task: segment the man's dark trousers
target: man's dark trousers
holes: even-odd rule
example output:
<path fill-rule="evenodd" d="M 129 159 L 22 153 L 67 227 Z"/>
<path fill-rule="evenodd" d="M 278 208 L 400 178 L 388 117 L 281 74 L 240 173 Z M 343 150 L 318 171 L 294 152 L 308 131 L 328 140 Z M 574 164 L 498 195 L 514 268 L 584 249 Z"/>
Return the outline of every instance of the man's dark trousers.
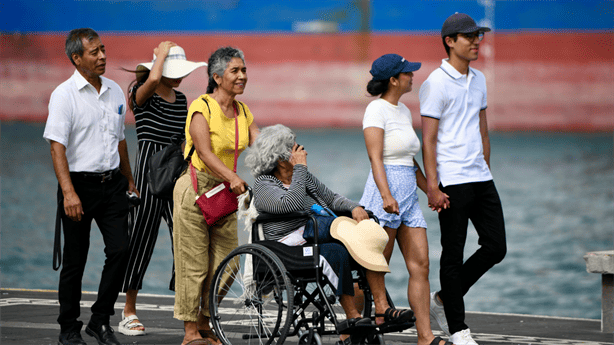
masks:
<path fill-rule="evenodd" d="M 80 314 L 80 305 L 82 286 L 82 279 L 87 259 L 90 240 L 91 221 L 95 220 L 101 232 L 105 246 L 104 250 L 106 258 L 99 287 L 97 299 L 91 309 L 92 315 L 89 325 L 97 329 L 104 324 L 109 325 L 110 315 L 114 315 L 114 306 L 121 288 L 121 284 L 126 266 L 127 253 L 129 241 L 128 230 L 128 210 L 129 206 L 126 194 L 128 187 L 128 181 L 121 173 L 116 172 L 110 180 L 102 181 L 83 177 L 78 173 L 71 173 L 71 177 L 75 190 L 81 201 L 84 213 L 81 220 L 77 222 L 70 220 L 64 212 L 62 191 L 58 187 L 58 205 L 61 209 L 64 237 L 63 260 L 63 266 L 60 274 L 59 291 L 60 314 L 57 320 L 61 327 L 61 332 L 80 331 L 83 324 L 78 318 Z"/>
<path fill-rule="evenodd" d="M 439 295 L 444 304 L 444 310 L 451 335 L 468 327 L 465 323 L 465 310 L 463 297 L 479 278 L 497 263 L 501 262 L 506 254 L 506 241 L 503 212 L 500 199 L 493 181 L 492 181 L 468 183 L 443 187 L 440 184 L 440 189 L 449 196 L 450 208 L 440 211 L 439 216 L 441 235 L 442 252 L 440 264 L 440 275 L 441 289 Z M 478 243 L 480 247 L 472 256 L 463 263 L 463 253 L 467 235 L 468 219 L 472 222 L 479 236 Z"/>

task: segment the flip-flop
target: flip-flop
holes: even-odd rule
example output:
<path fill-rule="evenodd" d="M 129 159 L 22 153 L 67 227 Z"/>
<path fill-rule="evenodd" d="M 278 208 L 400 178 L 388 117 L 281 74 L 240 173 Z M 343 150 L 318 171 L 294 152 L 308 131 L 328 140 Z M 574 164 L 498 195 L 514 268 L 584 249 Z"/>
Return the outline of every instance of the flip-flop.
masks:
<path fill-rule="evenodd" d="M 439 345 L 441 341 L 443 341 L 444 340 L 440 337 L 438 336 L 433 339 L 433 341 L 429 344 L 432 345 Z M 444 345 L 455 345 L 452 342 L 448 341 L 446 341 Z"/>
<path fill-rule="evenodd" d="M 186 345 L 211 345 L 211 342 L 207 339 L 195 339 L 185 344 Z"/>
<path fill-rule="evenodd" d="M 199 330 L 198 332 L 200 333 L 201 337 L 213 340 L 216 343 L 220 342 L 219 341 L 219 340 L 215 334 L 212 330 Z"/>

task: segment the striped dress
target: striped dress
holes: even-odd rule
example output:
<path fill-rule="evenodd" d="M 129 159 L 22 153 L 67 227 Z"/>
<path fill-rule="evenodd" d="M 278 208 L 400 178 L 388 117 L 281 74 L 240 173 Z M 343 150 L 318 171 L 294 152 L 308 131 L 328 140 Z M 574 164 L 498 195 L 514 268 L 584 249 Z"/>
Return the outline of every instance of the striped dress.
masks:
<path fill-rule="evenodd" d="M 161 220 L 164 219 L 169 228 L 172 248 L 173 216 L 172 218 L 173 201 L 158 198 L 149 192 L 146 176 L 147 161 L 152 155 L 170 144 L 170 139 L 174 134 L 184 135 L 185 123 L 187 116 L 187 100 L 184 94 L 175 89 L 176 99 L 174 103 L 169 103 L 155 93 L 141 106 L 137 106 L 133 99 L 131 100 L 135 117 L 138 142 L 138 149 L 134 174 L 135 184 L 141 195 L 141 205 L 130 209 L 129 221 L 130 225 L 130 246 L 128 264 L 122 286 L 122 291 L 141 289 L 144 276 L 151 259 L 157 238 Z M 174 290 L 174 264 L 170 280 L 169 289 Z M 133 87 L 130 94 L 135 95 L 136 89 L 143 84 L 139 83 Z"/>

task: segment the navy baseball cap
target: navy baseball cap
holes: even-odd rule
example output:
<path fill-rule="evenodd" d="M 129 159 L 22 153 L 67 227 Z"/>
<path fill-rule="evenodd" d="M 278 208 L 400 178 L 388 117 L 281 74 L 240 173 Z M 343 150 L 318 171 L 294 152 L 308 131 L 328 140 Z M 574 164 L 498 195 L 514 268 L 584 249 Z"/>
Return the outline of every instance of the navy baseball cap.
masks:
<path fill-rule="evenodd" d="M 410 62 L 406 60 L 401 56 L 396 54 L 387 54 L 380 57 L 373 62 L 370 72 L 374 80 L 385 80 L 398 74 L 416 71 L 421 67 L 421 62 Z"/>
<path fill-rule="evenodd" d="M 492 30 L 487 27 L 483 27 L 477 26 L 476 22 L 467 14 L 457 12 L 447 18 L 443 24 L 441 31 L 441 36 L 444 37 L 460 33 L 470 33 L 478 31 L 483 32 L 488 32 Z"/>

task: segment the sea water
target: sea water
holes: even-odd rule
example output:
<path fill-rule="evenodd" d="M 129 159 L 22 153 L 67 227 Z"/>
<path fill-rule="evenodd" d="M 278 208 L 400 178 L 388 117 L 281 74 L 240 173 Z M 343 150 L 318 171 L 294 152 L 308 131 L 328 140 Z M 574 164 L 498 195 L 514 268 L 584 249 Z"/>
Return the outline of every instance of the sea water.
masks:
<path fill-rule="evenodd" d="M 517 313 L 600 319 L 600 275 L 587 273 L 583 257 L 587 251 L 612 250 L 614 227 L 614 167 L 612 134 L 583 134 L 534 132 L 520 133 L 504 133 L 492 132 L 490 136 L 492 149 L 491 160 L 492 171 L 504 210 L 508 249 L 506 258 L 480 279 L 465 297 L 467 311 Z M 48 144 L 42 137 L 44 124 L 3 123 L 1 141 L 1 245 L 0 260 L 1 286 L 9 288 L 57 289 L 59 273 L 52 270 L 52 262 L 57 186 Z M 312 129 L 297 131 L 297 140 L 307 149 L 309 170 L 334 191 L 355 200 L 360 199 L 370 167 L 361 130 Z M 170 238 L 167 226 L 162 224 L 152 260 L 143 283 L 143 293 L 172 294 L 168 289 L 172 259 Z M 431 291 L 439 288 L 439 260 L 441 249 L 437 215 L 426 207 L 426 196 L 419 191 L 420 203 L 428 225 Z M 102 238 L 94 222 L 92 227 L 90 251 L 83 281 L 83 290 L 96 291 L 104 258 Z M 396 305 L 407 306 L 407 290 L 408 276 L 404 261 L 397 248 L 392 257 L 390 274 L 386 276 L 387 287 Z M 125 128 L 132 164 L 136 154 L 136 137 L 134 126 Z M 476 231 L 470 226 L 465 252 L 466 258 L 478 248 Z M 238 172 L 249 184 L 254 183 L 240 157 Z M 416 159 L 422 165 L 420 154 Z"/>

